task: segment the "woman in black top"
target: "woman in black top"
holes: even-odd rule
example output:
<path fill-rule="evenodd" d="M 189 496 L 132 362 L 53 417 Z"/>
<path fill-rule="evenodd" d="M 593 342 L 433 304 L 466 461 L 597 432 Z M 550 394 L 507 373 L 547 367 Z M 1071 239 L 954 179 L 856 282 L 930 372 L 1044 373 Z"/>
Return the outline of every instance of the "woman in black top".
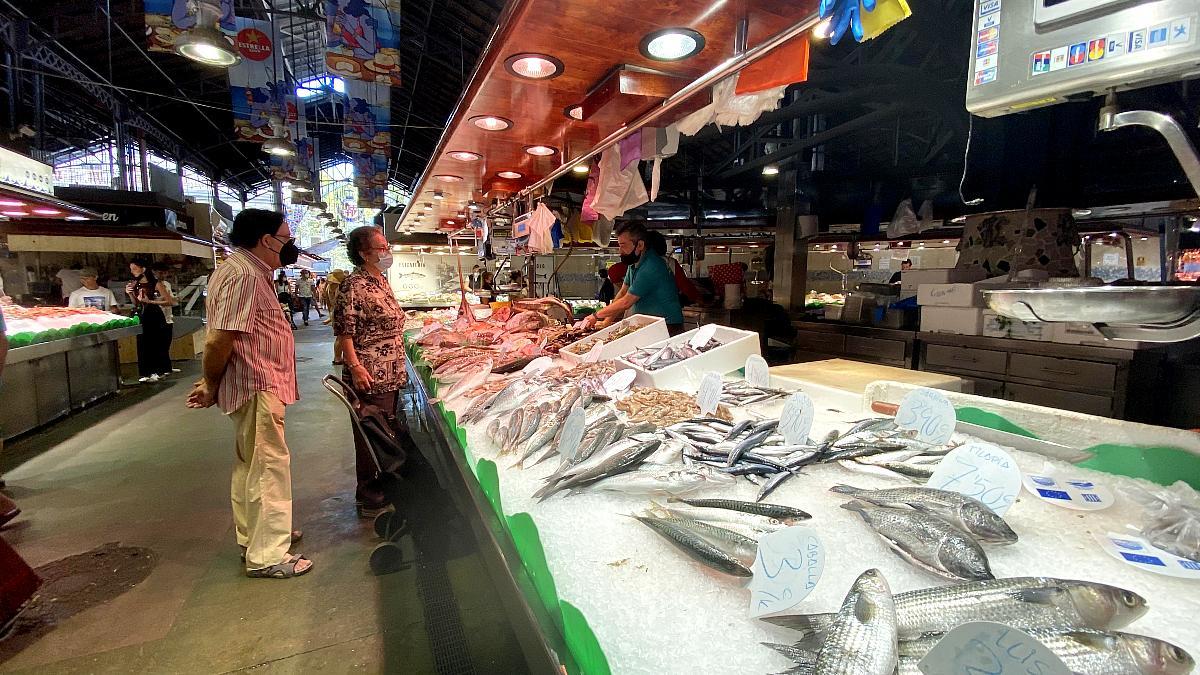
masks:
<path fill-rule="evenodd" d="M 142 327 L 142 333 L 137 336 L 138 368 L 141 382 L 155 382 L 170 375 L 172 368 L 170 357 L 170 334 L 162 306 L 172 302 L 169 293 L 150 268 L 148 260 L 136 259 L 128 265 L 133 278 L 126 286 L 127 293 L 133 302 Z"/>
<path fill-rule="evenodd" d="M 290 283 L 284 271 L 280 270 L 277 278 L 274 283 L 278 301 L 292 328 L 296 329 L 297 327 L 295 322 Z"/>

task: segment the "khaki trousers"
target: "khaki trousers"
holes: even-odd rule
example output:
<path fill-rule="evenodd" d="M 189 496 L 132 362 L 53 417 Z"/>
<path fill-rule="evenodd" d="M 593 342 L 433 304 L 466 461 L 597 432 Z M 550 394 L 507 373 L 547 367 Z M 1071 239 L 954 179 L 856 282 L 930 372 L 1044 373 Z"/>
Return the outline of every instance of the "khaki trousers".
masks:
<path fill-rule="evenodd" d="M 231 484 L 231 501 L 238 544 L 246 548 L 246 569 L 256 569 L 271 566 L 284 561 L 291 543 L 292 521 L 290 454 L 284 438 L 285 406 L 274 393 L 259 392 L 231 415 L 235 425 L 236 453 Z"/>

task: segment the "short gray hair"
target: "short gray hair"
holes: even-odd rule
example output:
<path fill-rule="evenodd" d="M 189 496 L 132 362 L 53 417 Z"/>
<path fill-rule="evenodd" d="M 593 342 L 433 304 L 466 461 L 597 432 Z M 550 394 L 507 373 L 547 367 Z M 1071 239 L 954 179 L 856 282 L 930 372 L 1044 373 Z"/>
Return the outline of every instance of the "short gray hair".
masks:
<path fill-rule="evenodd" d="M 349 259 L 357 266 L 361 265 L 365 263 L 362 253 L 363 249 L 367 248 L 374 233 L 383 233 L 379 228 L 372 226 L 361 226 L 352 230 L 348 233 L 346 246 Z"/>

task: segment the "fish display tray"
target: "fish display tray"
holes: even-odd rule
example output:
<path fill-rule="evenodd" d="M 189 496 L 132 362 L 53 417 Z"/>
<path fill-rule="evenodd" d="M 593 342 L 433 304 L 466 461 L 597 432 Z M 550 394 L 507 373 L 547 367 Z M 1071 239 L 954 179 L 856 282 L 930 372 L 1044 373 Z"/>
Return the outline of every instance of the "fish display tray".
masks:
<path fill-rule="evenodd" d="M 748 356 L 761 354 L 760 341 L 758 333 L 717 325 L 714 337 L 721 342 L 720 346 L 684 361 L 658 370 L 648 371 L 630 362 L 624 358 L 637 348 L 628 349 L 618 361 L 622 366 L 631 368 L 636 372 L 635 385 L 670 389 L 695 393 L 701 378 L 709 371 L 724 375 L 744 367 Z M 699 328 L 646 346 L 647 349 L 687 343 Z"/>
<path fill-rule="evenodd" d="M 642 326 L 637 331 L 605 344 L 600 353 L 600 360 L 610 360 L 631 352 L 641 347 L 665 340 L 669 335 L 664 318 L 645 315 L 635 314 L 563 348 L 559 354 L 566 362 L 576 365 L 583 362 L 587 354 L 576 354 L 571 351 L 572 347 L 583 341 L 617 332 L 623 326 L 632 324 Z"/>

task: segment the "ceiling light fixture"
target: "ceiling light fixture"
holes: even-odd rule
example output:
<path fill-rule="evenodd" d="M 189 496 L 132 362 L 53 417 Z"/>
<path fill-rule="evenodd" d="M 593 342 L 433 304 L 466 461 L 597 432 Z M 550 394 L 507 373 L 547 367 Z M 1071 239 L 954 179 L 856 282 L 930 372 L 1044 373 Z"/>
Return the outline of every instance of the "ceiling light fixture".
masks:
<path fill-rule="evenodd" d="M 819 23 L 819 24 L 812 29 L 812 36 L 818 39 L 826 39 L 832 34 L 832 18 L 827 18 Z"/>
<path fill-rule="evenodd" d="M 688 28 L 677 27 L 663 29 L 649 33 L 641 41 L 639 48 L 642 54 L 651 59 L 659 61 L 677 61 L 685 59 L 702 51 L 705 45 L 705 38 L 698 32 Z"/>
<path fill-rule="evenodd" d="M 523 174 L 513 171 L 502 171 L 497 173 L 497 176 L 507 179 L 518 179 L 523 178 Z"/>
<path fill-rule="evenodd" d="M 462 182 L 463 178 L 460 176 L 448 174 L 438 174 L 433 176 L 435 179 L 446 183 L 455 183 Z"/>
<path fill-rule="evenodd" d="M 579 121 L 582 121 L 584 118 L 582 105 L 576 104 L 564 108 L 563 113 L 567 118 Z"/>
<path fill-rule="evenodd" d="M 62 215 L 63 213 L 61 210 L 49 208 L 34 208 L 32 212 L 41 215 Z"/>
<path fill-rule="evenodd" d="M 196 26 L 175 38 L 174 45 L 175 52 L 191 60 L 207 65 L 227 68 L 240 62 L 242 57 L 230 42 L 216 27 L 220 14 L 220 8 L 209 0 L 201 0 L 197 5 Z"/>
<path fill-rule="evenodd" d="M 475 127 L 488 131 L 503 131 L 512 128 L 513 123 L 510 119 L 489 115 L 473 116 L 469 120 Z"/>
<path fill-rule="evenodd" d="M 296 183 L 291 186 L 292 192 L 303 193 L 313 193 L 313 188 L 309 184 L 305 183 Z"/>
<path fill-rule="evenodd" d="M 297 153 L 296 145 L 288 137 L 288 133 L 284 125 L 283 119 L 277 116 L 271 116 L 269 120 L 269 124 L 272 130 L 272 137 L 264 142 L 262 146 L 263 150 L 272 156 L 287 157 L 295 156 Z"/>
<path fill-rule="evenodd" d="M 434 190 L 433 193 L 433 198 L 436 200 L 444 200 L 445 197 L 443 192 L 440 190 Z"/>
<path fill-rule="evenodd" d="M 542 157 L 554 155 L 557 151 L 555 149 L 548 146 L 540 145 L 534 145 L 525 147 L 525 152 L 530 155 Z"/>
<path fill-rule="evenodd" d="M 524 79 L 537 80 L 547 80 L 562 74 L 564 67 L 563 63 L 559 59 L 545 54 L 531 53 L 521 53 L 512 55 L 505 60 L 505 68 L 510 74 Z"/>
<path fill-rule="evenodd" d="M 581 174 L 585 174 L 589 173 L 589 166 L 585 164 L 579 164 L 574 166 L 572 170 L 574 173 Z"/>
<path fill-rule="evenodd" d="M 0 206 L 7 207 L 18 207 L 23 208 L 27 205 L 25 203 L 17 200 L 7 199 L 0 199 Z"/>
<path fill-rule="evenodd" d="M 453 151 L 446 154 L 456 160 L 464 162 L 472 162 L 482 159 L 482 155 L 470 151 L 461 150 L 457 151 Z"/>
<path fill-rule="evenodd" d="M 89 220 L 86 216 L 72 215 L 68 215 L 65 219 L 69 221 L 78 221 Z"/>
<path fill-rule="evenodd" d="M 779 174 L 779 169 L 777 166 L 769 165 L 762 168 L 762 175 L 767 176 L 773 176 Z"/>

